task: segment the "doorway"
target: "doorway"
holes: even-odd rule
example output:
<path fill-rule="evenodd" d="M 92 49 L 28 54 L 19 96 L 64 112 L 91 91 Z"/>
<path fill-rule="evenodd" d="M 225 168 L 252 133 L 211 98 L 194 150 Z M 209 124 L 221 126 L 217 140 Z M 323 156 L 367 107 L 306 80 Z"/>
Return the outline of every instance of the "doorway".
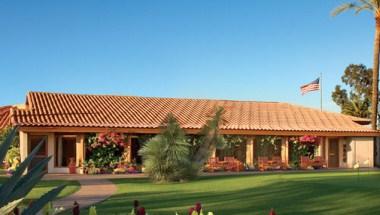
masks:
<path fill-rule="evenodd" d="M 131 140 L 131 161 L 136 163 L 137 164 L 142 164 L 142 159 L 138 152 L 140 150 L 141 146 L 139 139 L 136 137 L 132 137 Z"/>
<path fill-rule="evenodd" d="M 339 166 L 339 140 L 336 138 L 332 139 L 329 139 L 328 154 L 328 167 L 331 168 L 338 168 Z"/>
<path fill-rule="evenodd" d="M 63 136 L 58 136 L 56 141 L 55 144 L 55 167 L 68 167 L 71 159 L 75 161 L 76 157 L 76 136 L 74 135 L 61 135 Z"/>

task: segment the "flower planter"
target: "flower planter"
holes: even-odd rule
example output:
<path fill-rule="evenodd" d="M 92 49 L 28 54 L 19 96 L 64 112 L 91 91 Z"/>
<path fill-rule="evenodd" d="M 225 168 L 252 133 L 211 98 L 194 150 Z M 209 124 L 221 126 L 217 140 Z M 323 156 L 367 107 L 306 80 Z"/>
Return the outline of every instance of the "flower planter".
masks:
<path fill-rule="evenodd" d="M 70 158 L 70 162 L 68 166 L 69 169 L 69 173 L 72 174 L 76 174 L 76 166 L 74 158 Z"/>

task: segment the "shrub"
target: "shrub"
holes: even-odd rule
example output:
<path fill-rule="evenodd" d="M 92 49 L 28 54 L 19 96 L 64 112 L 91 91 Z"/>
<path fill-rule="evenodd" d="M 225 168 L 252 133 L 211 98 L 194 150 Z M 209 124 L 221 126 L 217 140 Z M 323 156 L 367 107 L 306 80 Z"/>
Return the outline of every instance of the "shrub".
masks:
<path fill-rule="evenodd" d="M 41 179 L 44 174 L 44 170 L 48 163 L 51 157 L 46 158 L 40 161 L 24 175 L 23 174 L 42 145 L 41 142 L 28 156 L 16 169 L 10 178 L 0 185 L 0 214 L 8 214 L 14 210 L 17 206 Z M 51 190 L 35 201 L 24 210 L 21 214 L 35 214 L 41 210 L 45 205 L 57 196 L 64 187 L 64 184 L 58 187 Z M 15 137 L 17 132 L 17 128 L 12 128 L 5 138 L 0 143 L 0 160 L 3 160 L 7 152 Z"/>
<path fill-rule="evenodd" d="M 125 138 L 121 134 L 113 132 L 106 133 L 101 133 L 97 136 L 91 136 L 87 138 L 87 144 L 86 142 L 87 150 L 90 156 L 87 156 L 88 161 L 92 161 L 96 168 L 112 168 L 118 163 L 123 152 L 126 144 Z"/>
<path fill-rule="evenodd" d="M 222 148 L 226 146 L 226 142 L 222 135 L 220 135 L 220 127 L 223 122 L 223 118 L 224 110 L 222 107 L 217 107 L 215 113 L 211 118 L 212 119 L 207 120 L 206 124 L 203 126 L 199 135 L 199 144 L 197 148 L 193 150 L 192 161 L 193 165 L 197 170 L 197 172 L 200 172 L 213 151 L 217 148 Z"/>
<path fill-rule="evenodd" d="M 145 171 L 154 182 L 165 182 L 185 180 L 190 177 L 192 170 L 191 168 L 189 144 L 186 142 L 185 135 L 174 115 L 169 114 L 161 126 L 161 133 L 148 141 L 144 145 L 140 150 L 139 153 L 143 158 L 143 163 L 145 167 Z"/>

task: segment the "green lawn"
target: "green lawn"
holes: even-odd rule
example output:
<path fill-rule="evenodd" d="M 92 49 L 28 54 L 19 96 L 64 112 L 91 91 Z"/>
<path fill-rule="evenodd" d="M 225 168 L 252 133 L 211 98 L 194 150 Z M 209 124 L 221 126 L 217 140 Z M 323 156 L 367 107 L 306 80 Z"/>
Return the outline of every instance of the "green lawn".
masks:
<path fill-rule="evenodd" d="M 59 195 L 58 197 L 60 198 L 68 195 L 75 192 L 76 191 L 80 188 L 80 186 L 79 182 L 75 181 L 52 180 L 51 180 L 47 181 L 42 181 L 38 183 L 36 187 L 32 189 L 32 190 L 27 196 L 25 201 L 27 202 L 30 200 L 39 198 L 39 197 L 53 188 L 58 186 L 62 184 L 66 184 L 66 186 Z M 5 179 L 6 181 L 6 177 L 0 176 L 0 185 Z"/>
<path fill-rule="evenodd" d="M 194 181 L 185 183 L 163 184 L 153 184 L 146 179 L 124 179 L 112 180 L 118 187 L 118 193 L 97 206 L 98 214 L 125 214 L 130 211 L 133 200 L 138 199 L 147 210 L 150 215 L 170 215 L 177 211 L 181 214 L 186 214 L 189 207 L 197 202 L 201 202 L 207 211 L 213 211 L 217 215 L 244 215 L 267 214 L 272 206 L 279 215 L 315 214 L 352 215 L 356 214 L 365 215 L 380 214 L 380 172 L 362 172 L 359 179 L 354 172 L 312 172 L 308 173 L 282 173 L 239 176 L 204 177 Z"/>

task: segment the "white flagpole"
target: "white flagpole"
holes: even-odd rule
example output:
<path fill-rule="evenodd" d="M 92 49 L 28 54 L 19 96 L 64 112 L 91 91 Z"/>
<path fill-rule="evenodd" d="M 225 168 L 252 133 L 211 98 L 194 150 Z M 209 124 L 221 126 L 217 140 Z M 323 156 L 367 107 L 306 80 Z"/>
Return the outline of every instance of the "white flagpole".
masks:
<path fill-rule="evenodd" d="M 322 87 L 322 73 L 320 73 L 320 78 L 319 82 L 320 86 L 320 110 L 323 111 L 322 100 L 322 92 L 323 94 Z"/>

